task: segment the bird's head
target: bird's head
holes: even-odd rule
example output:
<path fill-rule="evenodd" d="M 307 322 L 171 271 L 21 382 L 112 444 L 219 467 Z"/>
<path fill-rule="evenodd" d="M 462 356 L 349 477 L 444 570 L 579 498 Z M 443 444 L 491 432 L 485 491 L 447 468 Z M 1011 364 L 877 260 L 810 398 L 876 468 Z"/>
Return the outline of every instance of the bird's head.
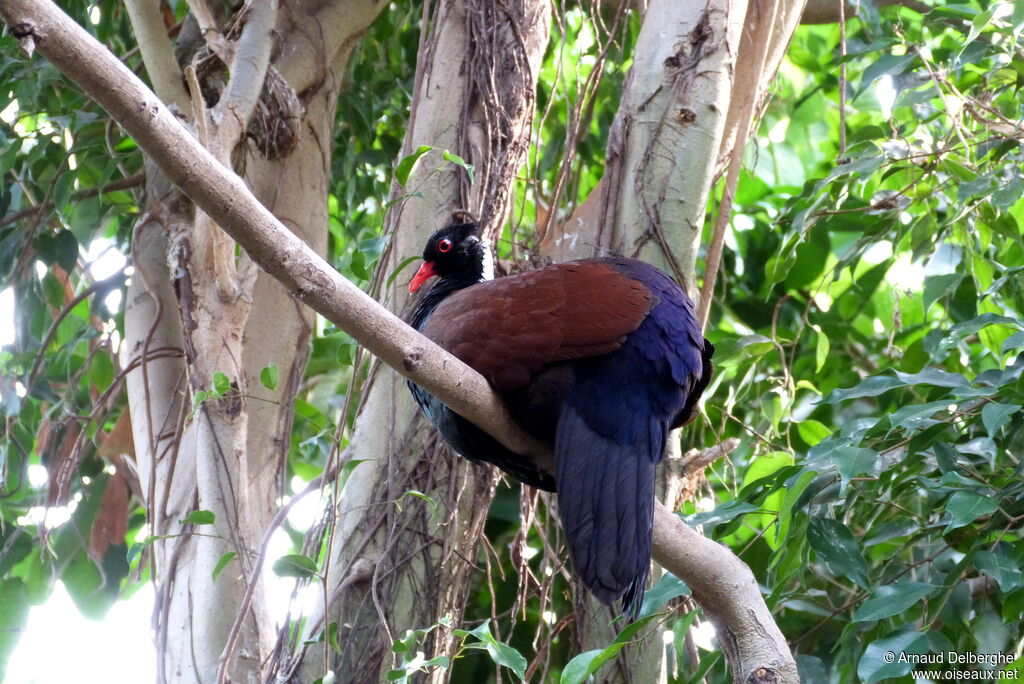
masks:
<path fill-rule="evenodd" d="M 414 293 L 431 277 L 435 275 L 443 279 L 449 279 L 470 284 L 489 278 L 491 267 L 489 251 L 486 245 L 480 240 L 478 224 L 472 223 L 454 223 L 437 231 L 429 238 L 423 253 L 423 262 L 409 285 L 409 292 Z"/>

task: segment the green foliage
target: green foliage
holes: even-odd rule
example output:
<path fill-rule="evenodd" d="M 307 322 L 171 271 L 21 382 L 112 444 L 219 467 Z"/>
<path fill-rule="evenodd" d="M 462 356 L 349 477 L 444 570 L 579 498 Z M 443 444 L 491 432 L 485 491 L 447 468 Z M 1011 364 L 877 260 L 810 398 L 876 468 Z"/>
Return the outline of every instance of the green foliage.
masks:
<path fill-rule="evenodd" d="M 113 539 L 103 554 L 90 550 L 90 538 L 110 476 L 103 461 L 95 455 L 95 439 L 111 429 L 122 408 L 122 377 L 111 335 L 123 335 L 121 313 L 107 304 L 123 294 L 124 278 L 117 265 L 99 264 L 103 249 L 126 254 L 126 237 L 137 210 L 131 188 L 101 194 L 100 188 L 138 172 L 143 161 L 104 113 L 44 60 L 22 56 L 8 32 L 0 38 L 0 285 L 15 302 L 17 343 L 0 349 L 0 405 L 5 433 L 0 441 L 0 559 L 0 680 L 31 606 L 45 601 L 58 578 L 81 611 L 99 620 L 130 581 L 128 549 L 145 520 L 139 511 L 130 511 L 126 539 Z M 134 45 L 120 2 L 62 2 L 62 8 L 118 54 L 126 54 Z M 88 20 L 90 7 L 115 20 L 95 25 Z M 88 285 L 96 284 L 91 296 L 74 299 Z M 68 480 L 58 485 L 56 474 L 66 469 Z"/>
<path fill-rule="evenodd" d="M 288 554 L 277 559 L 274 563 L 272 567 L 273 572 L 280 577 L 291 577 L 303 579 L 309 579 L 317 576 L 317 566 L 315 561 L 307 556 L 296 554 Z"/>
<path fill-rule="evenodd" d="M 185 518 L 180 521 L 182 524 L 203 525 L 212 525 L 215 521 L 215 515 L 211 511 L 205 510 L 197 510 L 189 513 Z"/>
<path fill-rule="evenodd" d="M 276 364 L 270 364 L 262 369 L 260 373 L 260 381 L 262 385 L 268 389 L 273 390 L 277 387 L 279 380 L 279 370 Z"/>
<path fill-rule="evenodd" d="M 479 650 L 485 651 L 494 664 L 510 671 L 518 681 L 524 681 L 528 661 L 514 648 L 495 637 L 492 633 L 489 618 L 473 630 L 452 629 L 452 633 L 458 641 L 454 654 L 450 657 L 440 655 L 426 660 L 423 650 L 430 634 L 440 627 L 446 629 L 451 628 L 451 616 L 445 615 L 437 623 L 425 629 L 407 630 L 405 636 L 392 644 L 392 651 L 401 656 L 402 661 L 399 667 L 388 672 L 387 677 L 388 681 L 407 682 L 412 675 L 421 672 L 428 672 L 435 668 L 449 669 L 456 660 L 465 656 L 468 651 Z"/>
<path fill-rule="evenodd" d="M 809 681 L 872 681 L 909 674 L 912 664 L 884 660 L 885 652 L 920 654 L 942 651 L 1013 654 L 1022 634 L 1021 551 L 1024 363 L 1019 353 L 1024 327 L 1024 292 L 1019 274 L 1024 258 L 1024 150 L 1008 133 L 1021 120 L 1022 22 L 1008 3 L 940 7 L 924 18 L 908 10 L 884 9 L 871 21 L 847 24 L 848 148 L 838 149 L 838 29 L 832 26 L 802 27 L 792 44 L 741 186 L 708 336 L 720 347 L 713 398 L 705 405 L 713 438 L 739 437 L 743 444 L 712 480 L 718 506 L 705 516 L 707 528 L 742 556 L 771 590 L 770 604 Z M 796 469 L 785 474 L 783 506 L 769 506 L 763 492 L 745 486 L 765 455 L 791 453 Z M 734 472 L 743 475 L 743 488 L 734 494 Z"/>
<path fill-rule="evenodd" d="M 633 642 L 645 627 L 658 616 L 654 615 L 649 615 L 625 625 L 610 645 L 604 648 L 587 651 L 576 656 L 567 663 L 561 674 L 558 684 L 581 684 L 586 681 L 599 670 L 601 666 L 613 659 L 626 645 Z"/>

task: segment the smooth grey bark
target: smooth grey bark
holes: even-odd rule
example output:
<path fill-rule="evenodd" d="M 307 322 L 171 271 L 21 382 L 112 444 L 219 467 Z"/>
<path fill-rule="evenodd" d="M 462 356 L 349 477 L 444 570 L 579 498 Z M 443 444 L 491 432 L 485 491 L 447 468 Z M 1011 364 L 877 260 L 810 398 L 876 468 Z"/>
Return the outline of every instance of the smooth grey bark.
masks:
<path fill-rule="evenodd" d="M 372 369 L 346 460 L 372 461 L 354 469 L 340 503 L 328 593 L 331 603 L 328 620 L 346 624 L 338 635 L 343 649 L 335 673 L 344 681 L 379 681 L 395 664 L 390 644 L 408 630 L 431 627 L 444 615 L 452 616 L 451 625 L 434 629 L 424 650 L 432 654 L 449 653 L 477 568 L 477 549 L 496 482 L 494 470 L 474 466 L 455 456 L 425 425 L 402 379 L 376 364 Z M 425 17 L 410 118 L 402 154 L 410 154 L 424 144 L 437 148 L 422 158 L 404 188 L 394 187 L 393 198 L 407 197 L 389 215 L 386 229 L 391 241 L 379 273 L 390 274 L 407 255 L 419 253 L 431 231 L 448 222 L 453 211 L 463 209 L 481 217 L 493 234 L 507 218 L 514 174 L 522 164 L 528 144 L 537 69 L 547 41 L 551 10 L 547 0 L 519 0 L 504 4 L 497 17 L 490 2 L 439 1 Z M 383 290 L 382 299 L 392 312 L 405 316 L 409 300 L 406 288 L 411 271 Z M 441 150 L 453 151 L 474 166 L 476 181 L 471 187 L 464 169 L 442 160 Z M 321 658 L 316 644 L 307 656 L 303 676 L 312 677 Z M 425 493 L 436 504 L 436 511 L 420 499 L 402 496 L 409 490 Z M 324 617 L 319 613 L 310 620 L 311 634 L 323 628 Z M 501 84 L 497 90 L 484 93 L 480 82 Z M 412 370 L 418 362 L 406 360 L 405 367 Z M 493 70 L 510 70 L 495 76 Z"/>
<path fill-rule="evenodd" d="M 126 309 L 126 362 L 143 361 L 126 379 L 141 480 L 153 535 L 150 558 L 158 594 L 153 623 L 159 654 L 159 681 L 211 681 L 218 676 L 236 681 L 258 681 L 275 637 L 259 586 L 241 615 L 239 609 L 260 537 L 277 507 L 291 430 L 291 406 L 304 371 L 314 314 L 244 256 L 236 262 L 233 243 L 207 215 L 197 211 L 161 174 L 157 165 L 150 164 L 144 215 L 135 230 L 134 259 L 137 274 L 129 286 Z M 197 93 L 191 98 L 183 85 L 184 75 L 195 84 L 195 74 L 179 68 L 157 1 L 129 0 L 128 7 L 147 71 L 162 101 L 195 126 L 200 138 L 222 164 L 230 163 L 264 87 L 274 38 L 287 39 L 286 31 L 329 23 L 334 30 L 297 43 L 280 64 L 305 92 L 295 146 L 290 153 L 270 160 L 250 146 L 246 153 L 246 180 L 255 195 L 320 254 L 325 253 L 330 147 L 320 143 L 330 139 L 341 72 L 355 40 L 382 6 L 375 2 L 292 3 L 280 14 L 274 1 L 246 7 L 244 23 L 232 41 L 217 33 L 216 21 L 203 1 L 192 6 L 201 10 L 210 44 L 229 66 L 230 77 L 217 104 L 209 109 Z M 218 370 L 233 379 L 233 389 L 224 400 L 208 401 L 193 412 L 191 393 L 208 387 Z M 217 518 L 211 527 L 182 526 L 179 521 L 195 509 L 210 510 Z M 282 382 L 273 391 L 257 381 L 261 369 L 272 362 L 278 366 Z M 61 28 L 58 16 L 33 28 L 41 41 Z M 215 582 L 212 571 L 227 552 L 236 554 Z M 147 116 L 160 107 L 154 100 L 140 109 Z M 94 78 L 104 78 L 104 67 L 92 64 Z M 273 83 L 287 89 L 283 76 Z"/>

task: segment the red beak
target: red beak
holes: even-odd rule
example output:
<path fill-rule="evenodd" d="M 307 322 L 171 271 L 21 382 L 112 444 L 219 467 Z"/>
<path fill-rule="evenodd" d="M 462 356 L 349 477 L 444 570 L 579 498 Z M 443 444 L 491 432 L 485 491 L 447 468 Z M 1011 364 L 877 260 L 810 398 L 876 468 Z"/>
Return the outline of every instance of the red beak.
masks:
<path fill-rule="evenodd" d="M 415 293 L 423 284 L 427 280 L 436 274 L 433 262 L 429 261 L 424 261 L 414 276 L 409 285 L 409 293 Z"/>

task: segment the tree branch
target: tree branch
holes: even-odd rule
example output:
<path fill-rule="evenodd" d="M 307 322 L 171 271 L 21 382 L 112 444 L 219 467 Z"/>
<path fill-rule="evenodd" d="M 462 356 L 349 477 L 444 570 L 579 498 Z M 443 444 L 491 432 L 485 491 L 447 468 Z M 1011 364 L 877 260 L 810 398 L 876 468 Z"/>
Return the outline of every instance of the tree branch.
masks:
<path fill-rule="evenodd" d="M 782 7 L 783 2 L 768 0 L 764 2 L 753 2 L 748 7 L 746 30 L 754 31 L 757 35 L 744 36 L 751 39 L 740 46 L 743 64 L 738 67 L 738 77 L 743 76 L 742 83 L 738 78 L 736 84 L 746 86 L 741 89 L 734 86 L 730 106 L 730 113 L 735 110 L 738 114 L 736 136 L 731 152 L 726 179 L 718 209 L 713 237 L 707 251 L 705 275 L 702 282 L 697 312 L 701 330 L 706 329 L 724 245 L 725 232 L 730 220 L 747 141 L 755 124 L 757 107 L 760 103 L 759 81 L 765 69 L 766 60 L 771 43 L 770 35 Z"/>
<path fill-rule="evenodd" d="M 501 400 L 479 374 L 405 324 L 338 273 L 259 203 L 236 175 L 213 159 L 149 89 L 100 44 L 48 0 L 4 0 L 0 13 L 24 49 L 37 49 L 108 111 L 161 169 L 251 255 L 255 262 L 289 289 L 294 296 L 346 331 L 388 365 L 434 394 L 452 409 L 486 429 L 511 450 L 536 456 L 537 462 L 550 464 L 551 454 L 545 446 L 521 432 L 509 416 Z M 760 594 L 751 570 L 727 549 L 690 529 L 673 513 L 659 503 L 655 506 L 654 559 L 688 583 L 717 628 L 737 681 L 797 681 L 795 663 Z"/>
<path fill-rule="evenodd" d="M 278 25 L 291 25 L 288 49 L 274 62 L 278 71 L 296 92 L 302 92 L 324 79 L 337 83 L 342 76 L 329 68 L 329 64 L 338 64 L 338 54 L 351 48 L 386 5 L 381 2 L 369 2 L 365 0 L 334 0 L 330 2 L 297 2 L 293 0 L 281 7 L 282 18 Z M 330 56 L 326 64 L 319 58 L 321 54 Z"/>
<path fill-rule="evenodd" d="M 800 24 L 817 24 L 834 23 L 840 21 L 840 6 L 836 0 L 808 0 L 800 20 Z M 906 7 L 922 14 L 928 13 L 933 8 L 918 0 L 876 0 L 875 4 L 879 7 L 895 5 Z M 857 15 L 857 3 L 845 2 L 843 9 L 847 17 Z"/>
<path fill-rule="evenodd" d="M 112 181 L 97 187 L 78 191 L 71 194 L 70 199 L 74 201 L 95 197 L 104 194 L 141 186 L 145 181 L 145 173 L 141 171 L 128 177 Z M 44 212 L 52 211 L 55 207 L 55 203 L 51 201 L 45 201 L 35 206 L 9 214 L 0 219 L 0 228 Z"/>
<path fill-rule="evenodd" d="M 159 6 L 159 0 L 126 0 L 126 7 L 145 67 L 156 93 L 165 103 L 179 107 L 183 111 L 187 111 L 189 98 L 183 85 L 181 70 L 175 56 L 171 41 L 165 28 Z"/>
<path fill-rule="evenodd" d="M 245 24 L 239 37 L 233 46 L 233 54 L 229 67 L 230 78 L 213 112 L 214 121 L 221 127 L 225 124 L 224 118 L 234 117 L 234 122 L 225 129 L 230 132 L 223 142 L 228 148 L 227 152 L 234 148 L 244 133 L 258 101 L 265 81 L 271 53 L 271 45 L 278 7 L 277 0 L 264 0 L 250 4 L 245 11 Z M 221 162 L 227 162 L 229 155 L 221 158 Z"/>

